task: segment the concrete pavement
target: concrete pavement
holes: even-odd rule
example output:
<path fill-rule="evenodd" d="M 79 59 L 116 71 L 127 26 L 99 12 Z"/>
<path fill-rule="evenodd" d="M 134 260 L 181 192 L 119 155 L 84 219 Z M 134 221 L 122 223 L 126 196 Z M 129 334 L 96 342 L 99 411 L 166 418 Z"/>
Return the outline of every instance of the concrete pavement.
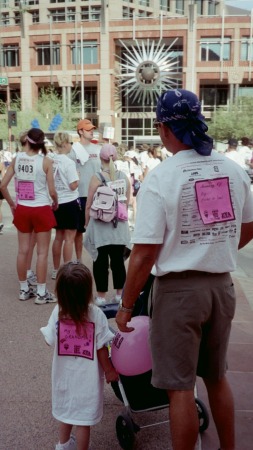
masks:
<path fill-rule="evenodd" d="M 23 302 L 18 301 L 18 284 L 16 269 L 17 238 L 15 229 L 11 224 L 11 215 L 8 207 L 4 201 L 2 209 L 4 214 L 4 234 L 0 236 L 1 262 L 0 278 L 1 288 L 0 292 L 1 308 L 0 318 L 2 343 L 1 348 L 1 369 L 0 390 L 1 396 L 0 425 L 0 450 L 54 450 L 58 437 L 57 423 L 51 416 L 51 371 L 52 349 L 46 345 L 39 331 L 40 327 L 45 325 L 54 306 L 50 305 L 35 305 L 33 299 Z M 237 446 L 237 450 L 252 450 L 253 422 L 253 312 L 252 308 L 253 290 L 250 274 L 240 267 L 233 277 L 237 293 L 237 308 L 231 335 L 228 358 L 229 368 L 228 375 L 235 395 Z M 118 400 L 110 386 L 106 384 L 105 392 L 104 416 L 102 422 L 92 429 L 92 450 L 120 450 L 115 431 L 116 418 L 124 408 L 123 404 Z M 167 450 L 172 448 L 168 424 L 164 424 L 143 429 L 136 435 L 135 448 L 141 450 Z M 196 450 L 217 450 L 219 445 L 212 419 L 210 416 L 210 426 L 197 442 Z M 167 419 L 167 409 L 156 412 L 137 414 L 133 416 L 138 425 L 144 426 L 157 420 L 162 421 Z M 209 407 L 202 381 L 197 381 L 197 396 Z M 50 278 L 52 267 L 51 254 L 49 259 L 48 288 L 54 290 L 54 283 Z M 246 257 L 250 259 L 253 245 L 248 244 Z M 91 268 L 91 260 L 85 253 L 84 262 Z M 114 327 L 114 320 L 110 318 L 110 323 Z M 112 296 L 112 285 L 109 290 Z"/>

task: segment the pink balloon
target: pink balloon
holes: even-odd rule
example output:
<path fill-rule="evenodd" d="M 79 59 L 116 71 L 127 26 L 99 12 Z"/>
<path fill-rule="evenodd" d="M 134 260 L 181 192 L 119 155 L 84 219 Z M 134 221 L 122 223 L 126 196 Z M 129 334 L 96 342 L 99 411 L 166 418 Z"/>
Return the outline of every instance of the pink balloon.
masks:
<path fill-rule="evenodd" d="M 113 340 L 111 348 L 111 359 L 114 366 L 118 373 L 127 376 L 135 376 L 149 371 L 152 367 L 151 355 L 148 338 L 149 334 L 149 318 L 146 316 L 136 316 L 131 319 L 130 326 L 136 328 L 130 333 L 118 331 Z"/>

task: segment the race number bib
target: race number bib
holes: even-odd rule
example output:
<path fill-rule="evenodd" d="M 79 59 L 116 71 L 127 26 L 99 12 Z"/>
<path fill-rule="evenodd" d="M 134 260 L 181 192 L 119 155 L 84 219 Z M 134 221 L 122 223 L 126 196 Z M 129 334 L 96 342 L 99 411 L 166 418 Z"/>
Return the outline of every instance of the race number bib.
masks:
<path fill-rule="evenodd" d="M 23 181 L 17 180 L 17 190 L 18 198 L 22 200 L 35 200 L 34 183 L 30 181 Z"/>
<path fill-rule="evenodd" d="M 225 222 L 230 221 L 235 219 L 235 216 L 232 203 L 228 177 L 220 178 L 205 180 L 195 181 L 195 188 L 198 208 L 203 224 L 211 224 L 221 222 Z"/>
<path fill-rule="evenodd" d="M 36 175 L 36 162 L 35 158 L 29 158 L 24 156 L 18 160 L 18 163 L 16 167 L 16 176 L 18 180 L 31 181 L 35 181 Z"/>
<path fill-rule="evenodd" d="M 107 182 L 107 185 L 110 186 L 111 189 L 116 190 L 118 196 L 118 200 L 121 201 L 127 200 L 126 193 L 126 181 L 123 179 L 120 179 L 116 180 Z"/>
<path fill-rule="evenodd" d="M 82 326 L 81 334 L 77 334 L 76 325 L 73 320 L 69 319 L 59 320 L 58 337 L 58 355 L 63 356 L 70 356 L 81 357 L 86 358 L 92 360 L 94 359 L 94 344 L 95 324 L 92 322 L 87 322 Z"/>

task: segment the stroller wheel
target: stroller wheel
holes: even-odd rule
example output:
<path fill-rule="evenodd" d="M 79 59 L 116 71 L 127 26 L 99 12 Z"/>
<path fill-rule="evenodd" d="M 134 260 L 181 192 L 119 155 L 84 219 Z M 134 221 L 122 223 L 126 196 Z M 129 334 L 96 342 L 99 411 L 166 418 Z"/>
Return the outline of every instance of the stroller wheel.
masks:
<path fill-rule="evenodd" d="M 135 435 L 134 424 L 129 414 L 125 414 L 123 413 L 117 417 L 116 424 L 116 432 L 119 443 L 122 449 L 127 450 L 132 450 L 134 443 L 135 439 Z"/>
<path fill-rule="evenodd" d="M 209 415 L 206 407 L 202 401 L 196 398 L 195 397 L 195 401 L 197 408 L 199 420 L 199 430 L 201 434 L 203 432 L 208 428 L 209 424 Z"/>

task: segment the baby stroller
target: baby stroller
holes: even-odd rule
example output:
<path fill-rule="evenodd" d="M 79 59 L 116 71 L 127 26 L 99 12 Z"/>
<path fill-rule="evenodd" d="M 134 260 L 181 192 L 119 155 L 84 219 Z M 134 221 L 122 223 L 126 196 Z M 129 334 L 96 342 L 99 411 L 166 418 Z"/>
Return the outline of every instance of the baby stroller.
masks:
<path fill-rule="evenodd" d="M 159 389 L 152 386 L 151 382 L 152 370 L 139 375 L 131 376 L 120 375 L 118 382 L 112 382 L 111 385 L 116 397 L 123 403 L 125 408 L 118 416 L 116 420 L 116 434 L 121 448 L 125 450 L 132 450 L 135 442 L 135 434 L 148 425 L 142 427 L 135 423 L 133 419 L 133 414 L 138 413 L 150 412 L 163 409 L 168 408 L 169 404 L 167 394 L 165 390 Z M 147 310 L 148 297 L 153 281 L 153 276 L 151 275 L 148 280 L 135 305 L 133 316 L 140 315 L 148 315 Z M 199 419 L 199 430 L 201 434 L 208 428 L 209 422 L 209 417 L 207 409 L 202 401 L 195 397 L 195 401 Z M 114 318 L 117 312 L 118 305 L 106 305 L 101 308 L 108 318 Z M 168 422 L 168 420 L 165 421 L 152 423 L 147 426 L 153 426 Z"/>

